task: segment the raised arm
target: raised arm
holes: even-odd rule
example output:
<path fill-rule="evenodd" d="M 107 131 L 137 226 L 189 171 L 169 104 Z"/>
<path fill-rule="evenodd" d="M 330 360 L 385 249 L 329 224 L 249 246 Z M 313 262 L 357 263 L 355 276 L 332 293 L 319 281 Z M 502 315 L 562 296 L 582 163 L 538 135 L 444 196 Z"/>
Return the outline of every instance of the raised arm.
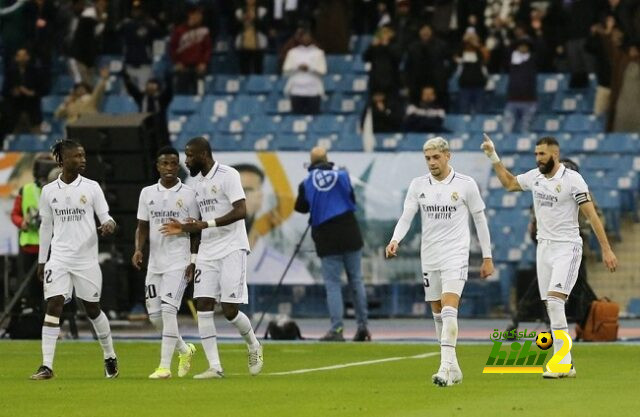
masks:
<path fill-rule="evenodd" d="M 510 172 L 507 169 L 500 160 L 495 149 L 495 146 L 490 137 L 485 132 L 484 137 L 484 141 L 480 147 L 491 161 L 495 172 L 498 178 L 505 189 L 509 191 L 523 191 L 523 190 L 515 176 Z"/>

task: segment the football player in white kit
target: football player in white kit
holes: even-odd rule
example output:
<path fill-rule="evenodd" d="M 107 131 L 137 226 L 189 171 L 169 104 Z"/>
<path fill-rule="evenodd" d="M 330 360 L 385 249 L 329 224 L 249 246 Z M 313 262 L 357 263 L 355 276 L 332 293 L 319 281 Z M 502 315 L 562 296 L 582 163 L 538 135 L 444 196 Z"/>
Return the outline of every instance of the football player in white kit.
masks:
<path fill-rule="evenodd" d="M 195 270 L 195 260 L 199 244 L 199 234 L 187 234 L 165 237 L 159 232 L 159 227 L 172 219 L 186 220 L 192 218 L 200 218 L 194 190 L 181 182 L 177 175 L 179 170 L 179 152 L 175 149 L 167 145 L 158 151 L 156 167 L 160 176 L 158 183 L 143 188 L 140 195 L 137 217 L 138 221 L 135 237 L 135 251 L 132 257 L 132 265 L 139 270 L 143 267 L 143 251 L 148 240 L 150 245 L 145 288 L 145 299 L 150 320 L 162 336 L 160 365 L 148 378 L 153 379 L 166 379 L 171 377 L 171 361 L 175 348 L 179 353 L 178 377 L 183 377 L 188 373 L 195 350 L 193 343 L 186 344 L 180 336 L 178 329 L 177 315 L 185 289 L 193 277 Z"/>
<path fill-rule="evenodd" d="M 231 167 L 214 161 L 209 141 L 202 137 L 195 137 L 188 142 L 185 150 L 187 166 L 192 176 L 196 177 L 195 190 L 202 221 L 195 220 L 185 223 L 175 221 L 164 224 L 160 230 L 167 236 L 185 233 L 201 233 L 201 240 L 197 256 L 194 280 L 194 296 L 197 300 L 198 325 L 203 347 L 209 363 L 209 369 L 193 377 L 197 379 L 220 378 L 224 376 L 218 353 L 214 317 L 214 306 L 218 301 L 221 305 L 224 316 L 238 331 L 246 342 L 248 349 L 248 364 L 250 373 L 255 376 L 261 371 L 263 364 L 262 347 L 256 337 L 248 317 L 237 306 L 248 302 L 248 292 L 246 280 L 246 259 L 250 249 L 244 220 L 246 215 L 246 199 L 238 171 Z"/>
<path fill-rule="evenodd" d="M 536 142 L 535 153 L 537 167 L 523 174 L 515 176 L 507 170 L 498 157 L 494 144 L 489 136 L 485 134 L 482 149 L 491 161 L 496 174 L 505 189 L 509 191 L 532 191 L 537 227 L 537 273 L 540 298 L 545 301 L 552 331 L 561 330 L 568 332 L 568 327 L 565 311 L 565 303 L 576 281 L 581 260 L 583 243 L 579 234 L 578 209 L 587 218 L 595 233 L 602 250 L 604 264 L 612 273 L 616 269 L 617 259 L 609 244 L 605 231 L 595 209 L 586 183 L 579 173 L 568 169 L 560 162 L 560 146 L 554 137 L 543 137 Z M 542 377 L 553 379 L 576 376 L 570 351 L 560 363 L 572 365 L 569 372 L 544 372 Z M 562 348 L 562 340 L 556 339 L 554 334 L 554 353 Z"/>
<path fill-rule="evenodd" d="M 98 240 L 94 213 L 102 224 L 97 228 L 104 237 L 115 232 L 116 224 L 109 214 L 109 208 L 99 183 L 79 175 L 85 170 L 86 160 L 84 148 L 80 144 L 70 140 L 62 140 L 53 147 L 53 155 L 63 171 L 57 179 L 43 187 L 39 203 L 39 211 L 42 222 L 39 233 L 40 240 L 37 276 L 43 282 L 46 311 L 42 332 L 42 366 L 30 377 L 36 381 L 53 378 L 53 362 L 56 344 L 60 330 L 59 322 L 65 300 L 69 300 L 75 290 L 76 295 L 82 302 L 103 350 L 105 378 L 116 378 L 119 372 L 108 320 L 99 303 L 102 285 L 102 275 L 98 260 Z"/>
<path fill-rule="evenodd" d="M 431 306 L 438 340 L 441 346 L 441 362 L 438 372 L 432 376 L 433 383 L 442 387 L 461 383 L 463 376 L 457 360 L 455 349 L 458 332 L 457 314 L 460 297 L 467 279 L 470 241 L 469 215 L 473 218 L 484 259 L 479 273 L 483 279 L 494 273 L 488 224 L 484 212 L 485 206 L 476 183 L 472 178 L 454 171 L 449 162 L 451 157 L 448 143 L 442 136 L 428 140 L 422 148 L 430 173 L 412 180 L 406 195 L 403 212 L 396 226 L 391 240 L 386 249 L 386 257 L 395 257 L 400 243 L 408 231 L 415 214 L 420 210 L 422 227 L 421 258 L 425 299 Z"/>

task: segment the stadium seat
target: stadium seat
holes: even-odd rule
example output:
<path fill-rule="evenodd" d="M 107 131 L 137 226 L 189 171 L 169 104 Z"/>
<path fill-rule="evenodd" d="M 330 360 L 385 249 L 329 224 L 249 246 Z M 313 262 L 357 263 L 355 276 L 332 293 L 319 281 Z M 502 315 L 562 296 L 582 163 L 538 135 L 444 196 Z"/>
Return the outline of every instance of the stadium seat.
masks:
<path fill-rule="evenodd" d="M 211 117 L 207 117 L 199 115 L 191 115 L 187 120 L 182 126 L 182 132 L 193 135 L 198 135 L 209 132 L 213 132 L 215 130 L 215 126 L 214 121 Z"/>
<path fill-rule="evenodd" d="M 383 151 L 392 152 L 397 150 L 398 144 L 404 140 L 402 133 L 390 134 L 384 134 L 380 133 L 375 135 L 376 140 L 375 151 Z"/>
<path fill-rule="evenodd" d="M 507 92 L 508 80 L 508 76 L 503 74 L 491 74 L 487 82 L 486 89 L 488 92 L 492 92 L 495 95 L 502 96 L 506 96 Z"/>
<path fill-rule="evenodd" d="M 338 139 L 334 141 L 331 149 L 334 151 L 349 152 L 362 152 L 363 148 L 362 135 L 355 133 L 350 134 L 344 134 L 340 135 Z"/>
<path fill-rule="evenodd" d="M 353 60 L 351 68 L 351 72 L 354 74 L 366 74 L 370 69 L 370 64 L 362 60 L 361 56 L 355 56 Z"/>
<path fill-rule="evenodd" d="M 109 95 L 104 100 L 103 107 L 103 111 L 106 113 L 114 114 L 137 113 L 139 110 L 137 105 L 130 96 L 123 96 Z"/>
<path fill-rule="evenodd" d="M 217 75 L 219 76 L 214 76 L 209 85 L 206 92 L 209 94 L 237 94 L 243 89 L 244 78 L 239 76 Z"/>
<path fill-rule="evenodd" d="M 359 114 L 364 110 L 365 102 L 362 96 L 358 95 L 354 95 L 344 96 L 340 94 L 333 94 L 329 100 L 328 111 L 332 113 L 355 113 Z"/>
<path fill-rule="evenodd" d="M 310 149 L 309 143 L 305 134 L 280 134 L 276 135 L 273 141 L 273 145 L 277 150 L 284 151 L 302 151 Z"/>
<path fill-rule="evenodd" d="M 637 133 L 608 133 L 601 142 L 600 151 L 602 152 L 611 153 L 636 154 L 640 153 L 640 135 Z"/>
<path fill-rule="evenodd" d="M 279 74 L 280 70 L 277 55 L 273 54 L 265 54 L 263 58 L 263 74 L 271 74 L 275 75 Z"/>
<path fill-rule="evenodd" d="M 323 80 L 324 88 L 326 93 L 329 94 L 333 93 L 338 90 L 338 87 L 342 80 L 343 76 L 340 74 L 330 74 L 326 76 L 325 76 Z"/>
<path fill-rule="evenodd" d="M 348 74 L 343 76 L 337 86 L 337 91 L 348 94 L 366 94 L 368 87 L 368 77 L 365 75 L 354 75 Z"/>
<path fill-rule="evenodd" d="M 275 92 L 268 97 L 266 111 L 269 114 L 287 114 L 291 113 L 291 102 L 289 98 L 284 96 L 277 92 Z"/>
<path fill-rule="evenodd" d="M 534 151 L 535 145 L 535 137 L 532 135 L 523 134 L 519 135 L 505 135 L 503 140 L 499 143 L 500 151 L 506 154 L 511 153 L 529 153 Z"/>
<path fill-rule="evenodd" d="M 216 132 L 226 134 L 239 134 L 243 133 L 245 129 L 245 125 L 248 121 L 248 117 L 235 117 L 232 116 L 215 120 L 214 124 Z"/>
<path fill-rule="evenodd" d="M 168 109 L 169 114 L 178 115 L 190 115 L 198 112 L 199 109 L 202 102 L 202 98 L 198 96 L 186 95 L 175 95 Z"/>
<path fill-rule="evenodd" d="M 42 111 L 45 118 L 49 118 L 52 117 L 59 105 L 63 102 L 64 96 L 52 95 L 42 97 Z"/>
<path fill-rule="evenodd" d="M 53 83 L 52 94 L 63 95 L 69 94 L 74 86 L 74 81 L 70 76 L 66 75 L 59 75 Z"/>
<path fill-rule="evenodd" d="M 398 143 L 397 150 L 400 151 L 410 151 L 408 152 L 417 151 L 421 151 L 423 146 L 427 139 L 436 136 L 432 134 L 416 133 L 408 133 L 401 142 Z"/>
<path fill-rule="evenodd" d="M 346 74 L 350 73 L 353 65 L 353 59 L 352 55 L 326 55 L 327 71 L 330 74 L 334 73 L 339 74 Z"/>
<path fill-rule="evenodd" d="M 209 69 L 212 74 L 237 74 L 240 72 L 237 57 L 234 53 L 225 52 L 225 53 L 215 53 L 211 59 Z"/>
<path fill-rule="evenodd" d="M 25 134 L 20 134 L 16 135 L 7 135 L 6 137 L 5 146 L 7 151 L 22 152 L 43 152 L 49 150 L 48 146 L 49 146 L 47 135 Z"/>
<path fill-rule="evenodd" d="M 247 78 L 244 87 L 244 92 L 251 94 L 268 94 L 275 89 L 276 82 L 278 81 L 278 77 L 274 75 L 252 75 Z"/>
<path fill-rule="evenodd" d="M 227 96 L 221 95 L 204 95 L 198 114 L 202 116 L 207 117 L 227 117 L 230 113 L 230 109 L 234 96 L 228 95 Z"/>
<path fill-rule="evenodd" d="M 564 121 L 563 129 L 569 132 L 576 132 L 595 133 L 604 131 L 604 119 L 595 115 L 569 114 Z"/>
<path fill-rule="evenodd" d="M 274 116 L 258 115 L 251 118 L 250 122 L 246 125 L 246 131 L 250 133 L 254 133 L 263 135 L 275 133 L 279 131 L 279 126 L 282 119 L 280 116 Z"/>
<path fill-rule="evenodd" d="M 450 114 L 445 117 L 444 124 L 444 128 L 453 132 L 465 132 L 467 129 L 472 119 L 472 117 L 468 115 Z"/>
<path fill-rule="evenodd" d="M 558 92 L 555 96 L 552 105 L 552 111 L 559 113 L 583 113 L 589 111 L 591 105 L 587 101 L 585 96 L 581 93 L 565 92 Z"/>
<path fill-rule="evenodd" d="M 211 145 L 214 152 L 229 152 L 251 150 L 245 143 L 242 135 L 236 134 L 215 134 L 211 140 Z"/>
<path fill-rule="evenodd" d="M 230 115 L 233 116 L 241 117 L 245 115 L 250 115 L 263 114 L 265 111 L 266 95 L 237 95 L 231 104 L 230 111 Z"/>
<path fill-rule="evenodd" d="M 279 126 L 279 131 L 282 133 L 303 134 L 310 131 L 310 126 L 314 118 L 310 116 L 303 116 L 291 115 L 283 117 L 282 121 Z"/>
<path fill-rule="evenodd" d="M 320 115 L 315 117 L 311 124 L 311 131 L 315 133 L 321 134 L 325 134 L 338 133 L 344 131 L 348 127 L 348 123 L 350 119 L 344 116 L 340 115 L 337 116 L 333 115 Z"/>
<path fill-rule="evenodd" d="M 466 130 L 472 132 L 476 132 L 483 133 L 481 132 L 493 133 L 502 131 L 502 115 L 492 115 L 476 114 L 473 118 L 468 126 Z"/>
<path fill-rule="evenodd" d="M 564 81 L 566 77 L 564 74 L 555 74 L 543 73 L 537 75 L 537 93 L 555 93 L 564 90 L 566 83 L 565 85 Z"/>
<path fill-rule="evenodd" d="M 564 116 L 545 114 L 540 114 L 535 116 L 531 128 L 533 132 L 551 132 L 555 133 L 560 132 L 563 126 Z"/>

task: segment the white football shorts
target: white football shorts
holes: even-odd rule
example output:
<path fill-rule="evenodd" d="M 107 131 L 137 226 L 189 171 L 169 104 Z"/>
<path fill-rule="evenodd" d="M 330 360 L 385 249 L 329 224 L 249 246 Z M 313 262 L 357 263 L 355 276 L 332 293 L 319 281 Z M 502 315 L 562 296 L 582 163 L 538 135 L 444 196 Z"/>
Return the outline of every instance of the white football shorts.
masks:
<path fill-rule="evenodd" d="M 77 297 L 83 300 L 91 302 L 100 302 L 102 283 L 102 275 L 99 263 L 88 268 L 80 269 L 72 268 L 61 263 L 49 260 L 45 265 L 44 274 L 44 298 L 48 299 L 55 296 L 61 295 L 65 297 L 65 300 L 71 300 L 74 288 Z"/>
<path fill-rule="evenodd" d="M 423 271 L 423 282 L 425 293 L 425 301 L 429 302 L 441 300 L 443 293 L 454 293 L 460 297 L 463 291 L 468 275 L 468 267 L 464 266 L 463 268 L 445 270 L 431 271 Z"/>
<path fill-rule="evenodd" d="M 244 250 L 237 250 L 220 259 L 208 261 L 201 261 L 199 256 L 196 266 L 196 270 L 194 278 L 194 298 L 213 298 L 218 302 L 242 304 L 248 304 L 248 291 L 246 279 L 247 269 L 247 252 Z"/>
<path fill-rule="evenodd" d="M 582 258 L 582 245 L 574 242 L 561 242 L 546 240 L 539 240 L 537 248 L 537 271 L 538 283 L 541 300 L 546 300 L 548 292 L 552 291 L 561 293 L 568 296 L 571 292 L 577 280 L 580 265 Z"/>

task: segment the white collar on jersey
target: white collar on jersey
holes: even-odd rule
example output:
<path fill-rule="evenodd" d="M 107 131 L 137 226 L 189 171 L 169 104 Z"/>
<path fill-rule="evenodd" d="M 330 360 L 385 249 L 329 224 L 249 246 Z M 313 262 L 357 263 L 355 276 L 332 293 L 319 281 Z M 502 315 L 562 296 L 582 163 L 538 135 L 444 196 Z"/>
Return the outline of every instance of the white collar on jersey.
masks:
<path fill-rule="evenodd" d="M 446 177 L 441 181 L 439 181 L 433 177 L 430 173 L 429 178 L 430 182 L 433 186 L 434 183 L 439 184 L 443 184 L 447 185 L 450 184 L 455 176 L 455 173 L 453 167 L 450 167 L 450 172 L 447 177 Z"/>
<path fill-rule="evenodd" d="M 173 188 L 167 188 L 162 185 L 161 180 L 158 181 L 157 186 L 158 191 L 172 191 L 176 192 L 180 190 L 182 187 L 182 183 L 180 179 L 181 178 L 176 179 L 178 180 L 177 184 L 172 187 Z"/>
<path fill-rule="evenodd" d="M 218 161 L 215 161 L 214 164 L 206 176 L 203 176 L 203 180 L 204 178 L 208 179 L 212 179 L 215 174 L 218 170 L 219 169 L 219 165 Z"/>
<path fill-rule="evenodd" d="M 57 184 L 60 189 L 73 186 L 74 187 L 78 187 L 81 182 L 83 177 L 82 177 L 79 173 L 77 177 L 72 183 L 68 184 L 64 182 L 61 177 L 62 175 L 63 174 L 59 174 L 57 181 Z"/>
<path fill-rule="evenodd" d="M 560 166 L 556 173 L 555 173 L 553 177 L 549 178 L 547 178 L 544 174 L 540 173 L 539 172 L 538 178 L 544 178 L 549 180 L 561 178 L 564 174 L 566 170 L 566 167 L 561 163 L 560 162 Z"/>

